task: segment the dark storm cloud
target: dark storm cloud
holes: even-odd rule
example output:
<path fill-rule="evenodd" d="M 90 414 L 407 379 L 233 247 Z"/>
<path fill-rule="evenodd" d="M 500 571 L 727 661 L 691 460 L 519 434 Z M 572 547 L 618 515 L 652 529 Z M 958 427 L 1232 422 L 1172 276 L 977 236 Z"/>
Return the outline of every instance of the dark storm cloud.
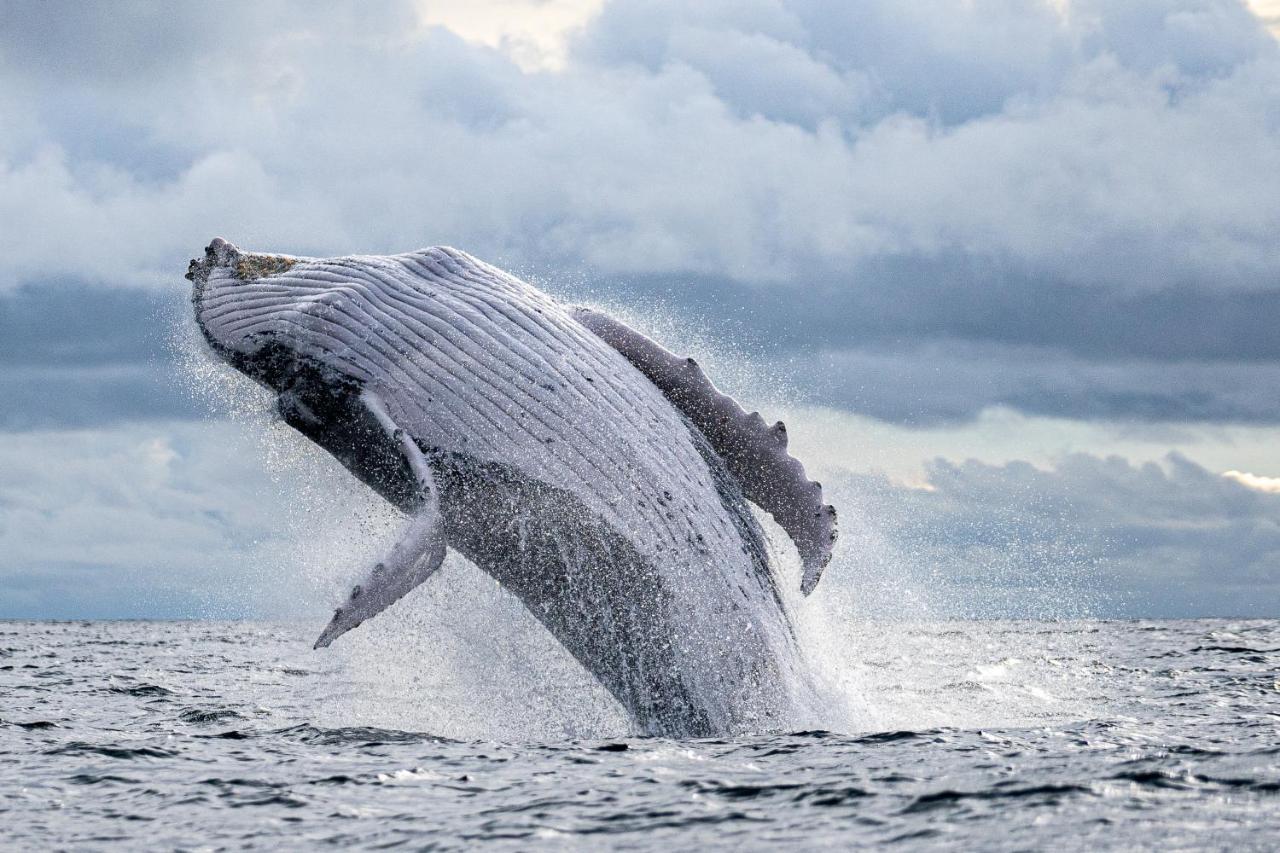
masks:
<path fill-rule="evenodd" d="M 1272 328 L 1280 303 L 1280 128 L 1280 54 L 1261 24 L 1236 0 L 1075 0 L 1063 10 L 1047 3 L 766 0 L 699 4 L 615 0 L 575 38 L 566 71 L 526 74 L 498 51 L 469 44 L 448 31 L 419 29 L 410 3 L 329 5 L 322 16 L 305 4 L 122 3 L 99 8 L 6 3 L 0 39 L 0 288 L 71 279 L 95 285 L 172 288 L 192 255 L 218 232 L 248 247 L 322 255 L 452 244 L 529 274 L 559 293 L 594 291 L 645 310 L 654 299 L 749 340 L 781 362 L 815 366 L 811 393 L 893 421 L 965 419 L 991 403 L 1074 417 L 1275 422 L 1275 395 L 1266 393 L 1280 349 Z M 29 368 L 67 346 L 115 365 L 110 349 L 129 326 L 106 313 L 96 331 L 44 328 L 28 337 Z"/>
<path fill-rule="evenodd" d="M 969 420 L 988 406 L 1005 406 L 1039 415 L 1109 420 L 1196 422 L 1226 421 L 1269 425 L 1280 419 L 1280 399 L 1261 390 L 1280 387 L 1280 365 L 1269 362 L 1231 362 L 1105 361 L 1082 359 L 1056 351 L 1030 347 L 975 346 L 962 341 L 939 341 L 900 349 L 834 351 L 790 363 L 792 386 L 813 389 L 814 401 L 835 401 L 838 406 L 884 420 L 918 426 Z"/>
<path fill-rule="evenodd" d="M 909 269 L 882 266 L 875 279 L 883 288 L 854 288 L 819 282 L 783 298 L 776 289 L 748 288 L 721 278 L 638 277 L 560 287 L 566 298 L 636 306 L 659 306 L 659 320 L 645 330 L 676 352 L 689 349 L 688 330 L 698 330 L 697 338 L 731 342 L 788 384 L 788 397 L 843 408 L 886 421 L 919 426 L 968 421 L 990 406 L 1006 406 L 1032 414 L 1083 419 L 1269 424 L 1280 422 L 1280 395 L 1260 392 L 1280 386 L 1280 336 L 1271 331 L 1280 312 L 1280 292 L 1233 293 L 1194 291 L 1123 294 L 1067 288 L 1037 290 L 1032 281 L 1007 286 L 1025 295 L 1002 304 L 971 299 L 938 283 L 931 270 L 915 264 Z M 665 323 L 663 317 L 681 317 L 680 323 Z M 645 327 L 644 311 L 633 322 Z"/>
<path fill-rule="evenodd" d="M 95 427 L 122 421 L 205 416 L 209 411 L 189 394 L 176 375 L 172 339 L 177 316 L 186 306 L 185 294 L 176 291 L 166 294 L 134 289 L 105 289 L 68 282 L 30 284 L 0 296 L 0 430 Z"/>
<path fill-rule="evenodd" d="M 611 296 L 639 305 L 654 302 L 672 308 L 683 306 L 698 311 L 698 321 L 725 333 L 752 329 L 758 347 L 794 353 L 852 346 L 884 346 L 932 339 L 1052 348 L 1087 359 L 1195 360 L 1247 362 L 1280 360 L 1280 335 L 1274 334 L 1275 318 L 1280 317 L 1280 288 L 1228 291 L 1192 286 L 1133 293 L 1066 285 L 1051 286 L 1027 276 L 976 265 L 959 256 L 945 259 L 898 259 L 878 261 L 852 277 L 810 280 L 797 292 L 780 293 L 774 288 L 747 288 L 731 279 L 707 276 L 612 277 L 590 282 L 559 282 L 548 273 L 547 284 L 571 297 Z M 984 297 L 974 295 L 985 287 L 992 292 Z"/>
<path fill-rule="evenodd" d="M 143 363 L 163 350 L 168 332 L 165 321 L 175 311 L 180 295 L 133 289 L 110 290 L 88 287 L 72 281 L 30 283 L 12 292 L 0 294 L 0 366 L 92 366 Z"/>
<path fill-rule="evenodd" d="M 896 601 L 917 593 L 929 597 L 930 613 L 970 617 L 1123 616 L 1275 616 L 1280 610 L 1280 525 L 1280 495 L 1252 490 L 1173 453 L 1162 463 L 1133 464 L 1122 458 L 1075 454 L 1046 470 L 1019 461 L 997 466 L 971 461 L 960 464 L 938 459 L 927 468 L 928 489 L 907 489 L 870 475 L 828 484 L 853 512 L 845 514 L 842 529 L 848 540 L 828 582 L 844 590 L 891 597 L 879 603 L 891 612 Z"/>
<path fill-rule="evenodd" d="M 6 368 L 0 375 L 0 431 L 58 428 L 92 428 L 120 422 L 176 418 L 188 419 L 209 416 L 209 408 L 189 395 L 178 383 L 170 366 L 146 364 L 87 368 Z"/>

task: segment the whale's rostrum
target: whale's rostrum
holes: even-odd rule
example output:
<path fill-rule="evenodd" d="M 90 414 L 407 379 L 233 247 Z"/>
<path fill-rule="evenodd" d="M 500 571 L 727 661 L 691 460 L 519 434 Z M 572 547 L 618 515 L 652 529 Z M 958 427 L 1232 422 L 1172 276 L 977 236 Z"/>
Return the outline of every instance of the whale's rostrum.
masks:
<path fill-rule="evenodd" d="M 385 557 L 366 572 L 315 643 L 323 646 L 390 606 L 434 573 L 451 547 L 506 586 L 620 702 L 645 734 L 698 735 L 783 728 L 812 698 L 812 688 L 763 537 L 746 499 L 769 511 L 795 541 L 803 563 L 805 593 L 815 585 L 835 538 L 834 513 L 786 450 L 785 429 L 742 411 L 695 367 L 605 314 L 562 305 L 534 287 L 456 249 L 432 248 L 399 255 L 318 259 L 246 252 L 217 238 L 189 268 L 196 322 L 216 355 L 275 392 L 278 415 L 408 516 L 403 534 Z"/>

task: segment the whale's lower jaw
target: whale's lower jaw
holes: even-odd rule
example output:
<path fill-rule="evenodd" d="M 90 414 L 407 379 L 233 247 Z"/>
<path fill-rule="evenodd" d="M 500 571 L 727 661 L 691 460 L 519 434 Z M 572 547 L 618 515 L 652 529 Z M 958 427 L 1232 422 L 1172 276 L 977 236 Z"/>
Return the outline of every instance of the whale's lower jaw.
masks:
<path fill-rule="evenodd" d="M 626 537 L 600 521 L 571 494 L 523 476 L 513 468 L 480 461 L 463 454 L 429 454 L 440 486 L 450 545 L 512 591 L 576 659 L 623 705 L 640 731 L 653 736 L 694 737 L 743 732 L 779 731 L 789 726 L 797 696 L 809 689 L 782 606 L 774 592 L 761 533 L 744 501 L 739 508 L 745 548 L 765 579 L 762 607 L 737 606 L 732 602 L 682 600 L 659 567 L 642 555 Z M 745 614 L 755 609 L 773 615 L 775 625 L 753 624 L 749 618 L 725 618 L 728 613 Z M 782 638 L 782 648 L 768 642 L 769 637 Z"/>

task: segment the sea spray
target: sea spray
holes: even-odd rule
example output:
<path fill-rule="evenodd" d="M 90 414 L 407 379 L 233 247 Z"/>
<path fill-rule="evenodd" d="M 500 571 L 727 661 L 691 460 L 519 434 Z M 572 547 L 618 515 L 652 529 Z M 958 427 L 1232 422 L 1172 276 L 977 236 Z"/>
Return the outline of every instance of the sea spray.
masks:
<path fill-rule="evenodd" d="M 946 643 L 945 619 L 1007 610 L 1016 599 L 1029 616 L 1079 616 L 1088 573 L 1071 561 L 1071 530 L 1043 527 L 1029 538 L 1025 512 L 978 522 L 986 562 L 965 566 L 971 554 L 910 523 L 899 486 L 850 469 L 862 462 L 837 457 L 827 421 L 799 416 L 793 390 L 775 380 L 747 353 L 686 332 L 673 314 L 631 320 L 678 350 L 693 353 L 728 391 L 793 424 L 791 438 L 844 512 L 842 538 L 827 578 L 808 599 L 796 592 L 800 569 L 792 545 L 766 514 L 757 513 L 770 537 L 775 571 L 822 699 L 798 710 L 792 728 L 867 731 L 908 724 L 959 725 L 979 721 L 1022 720 L 1063 713 L 1088 714 L 1078 673 L 1061 673 L 1036 649 L 1001 650 L 998 642 L 956 650 Z M 315 711 L 327 722 L 415 729 L 461 738 L 534 739 L 619 736 L 629 730 L 623 710 L 508 592 L 455 553 L 436 578 L 338 650 L 334 690 Z M 179 322 L 173 337 L 187 387 L 254 437 L 276 491 L 262 499 L 281 505 L 284 523 L 275 540 L 263 544 L 255 584 L 245 597 L 261 602 L 260 615 L 320 614 L 392 540 L 404 518 L 321 451 L 278 420 L 269 395 L 247 378 L 209 358 L 189 322 Z M 1028 571 L 1039 572 L 1034 596 L 1015 582 Z"/>

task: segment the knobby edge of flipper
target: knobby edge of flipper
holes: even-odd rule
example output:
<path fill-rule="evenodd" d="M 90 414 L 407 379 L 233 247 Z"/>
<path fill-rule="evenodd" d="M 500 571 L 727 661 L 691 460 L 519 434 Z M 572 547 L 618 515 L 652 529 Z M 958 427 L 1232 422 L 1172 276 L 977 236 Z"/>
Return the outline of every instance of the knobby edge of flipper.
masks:
<path fill-rule="evenodd" d="M 788 454 L 786 426 L 780 421 L 769 427 L 759 412 L 747 413 L 735 400 L 719 391 L 692 358 L 681 358 L 654 341 L 604 313 L 581 305 L 569 308 L 575 320 L 621 354 L 648 379 L 701 431 L 741 486 L 744 496 L 774 517 L 795 544 L 803 565 L 801 588 L 806 595 L 813 591 L 831 557 L 837 534 L 837 516 L 834 507 L 823 503 L 821 484 L 807 479 L 802 463 Z"/>
<path fill-rule="evenodd" d="M 381 400 L 372 391 L 361 391 L 361 402 L 400 447 L 419 486 L 421 499 L 404 530 L 385 558 L 374 566 L 365 579 L 354 587 L 346 603 L 336 610 L 332 619 L 316 641 L 313 648 L 325 648 L 343 634 L 382 612 L 422 583 L 439 568 L 447 552 L 445 529 L 439 503 L 438 490 L 428 463 L 413 438 L 393 422 Z"/>

